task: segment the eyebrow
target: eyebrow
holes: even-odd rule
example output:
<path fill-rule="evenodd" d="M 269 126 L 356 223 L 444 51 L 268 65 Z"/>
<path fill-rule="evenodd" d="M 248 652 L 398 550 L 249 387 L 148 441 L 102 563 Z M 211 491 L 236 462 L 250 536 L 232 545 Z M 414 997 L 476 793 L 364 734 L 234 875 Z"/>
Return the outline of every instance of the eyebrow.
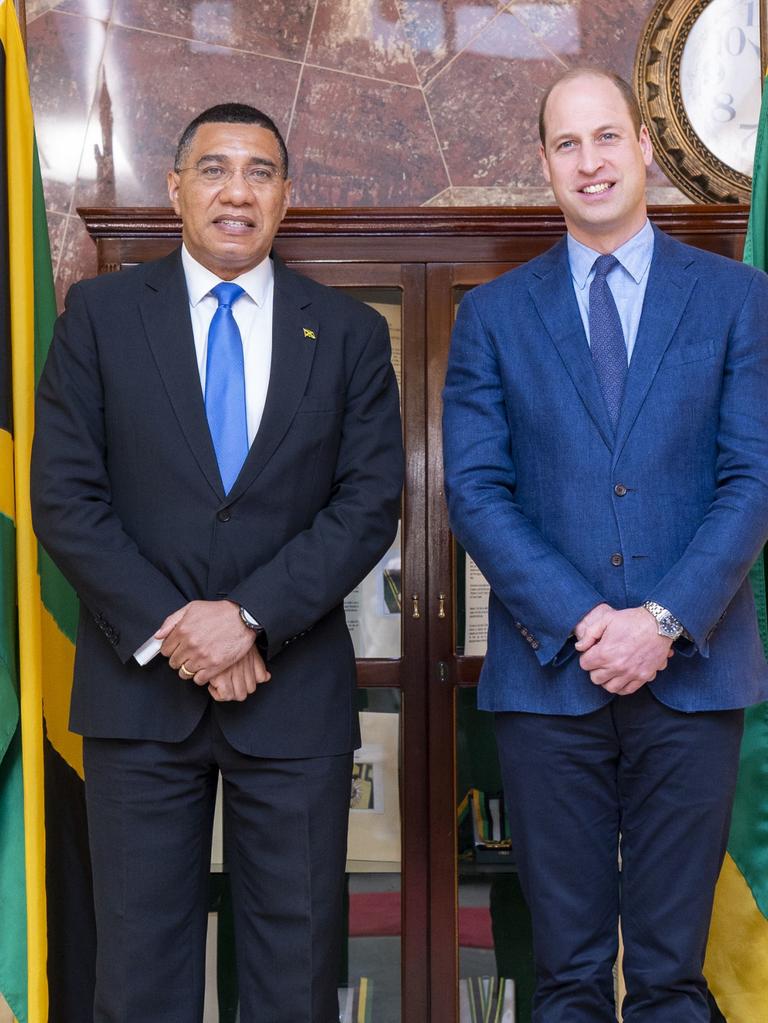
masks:
<path fill-rule="evenodd" d="M 620 125 L 612 123 L 607 123 L 592 130 L 591 135 L 598 135 L 608 130 L 615 131 L 623 131 Z M 574 131 L 564 131 L 550 137 L 553 143 L 569 138 L 577 137 L 578 133 Z"/>
<path fill-rule="evenodd" d="M 223 154 L 205 154 L 199 158 L 195 166 L 199 167 L 207 163 L 232 163 L 229 157 Z M 266 166 L 277 170 L 280 166 L 274 161 L 266 157 L 252 156 L 247 161 L 247 166 Z"/>

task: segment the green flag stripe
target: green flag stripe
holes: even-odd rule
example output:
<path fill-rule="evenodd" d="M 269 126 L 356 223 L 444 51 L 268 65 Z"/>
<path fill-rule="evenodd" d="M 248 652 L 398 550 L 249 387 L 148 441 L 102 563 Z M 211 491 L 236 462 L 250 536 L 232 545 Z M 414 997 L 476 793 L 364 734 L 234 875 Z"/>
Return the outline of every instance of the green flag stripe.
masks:
<path fill-rule="evenodd" d="M 750 571 L 750 581 L 752 586 L 755 602 L 759 629 L 764 649 L 768 655 L 768 611 L 766 607 L 766 584 L 764 566 L 764 560 L 761 556 Z"/>
<path fill-rule="evenodd" d="M 38 544 L 38 571 L 40 576 L 42 601 L 63 634 L 74 644 L 76 640 L 79 612 L 79 603 L 72 589 L 43 548 Z"/>
<path fill-rule="evenodd" d="M 45 211 L 43 188 L 36 145 L 33 155 L 33 258 L 35 289 L 34 295 L 35 351 L 35 378 L 39 380 L 51 340 L 51 328 L 56 316 L 55 294 L 51 270 L 50 246 Z M 75 644 L 79 609 L 77 598 L 46 553 L 38 546 L 38 567 L 41 583 L 41 595 L 43 603 L 64 635 Z"/>
<path fill-rule="evenodd" d="M 56 317 L 56 304 L 52 270 L 50 247 L 42 181 L 36 140 L 33 149 L 33 263 L 35 287 L 34 300 L 35 344 L 35 378 L 37 383 L 43 368 L 51 338 L 51 329 Z"/>
<path fill-rule="evenodd" d="M 0 905 L 2 909 L 2 927 L 7 940 L 0 940 L 0 990 L 20 1023 L 28 1023 L 27 1008 L 27 929 L 25 895 L 24 829 L 20 825 L 23 812 L 23 786 L 19 729 L 16 728 L 13 739 L 0 764 Z"/>
<path fill-rule="evenodd" d="M 768 917 L 768 816 L 765 805 L 768 787 L 768 705 L 764 703 L 747 709 L 745 719 L 745 729 L 741 753 L 740 771 L 728 848 L 730 854 L 742 873 L 763 915 Z"/>
<path fill-rule="evenodd" d="M 764 270 L 768 269 L 768 216 L 766 187 L 768 186 L 768 80 L 764 86 L 756 142 L 752 181 L 752 193 L 749 223 L 743 256 L 744 262 Z"/>

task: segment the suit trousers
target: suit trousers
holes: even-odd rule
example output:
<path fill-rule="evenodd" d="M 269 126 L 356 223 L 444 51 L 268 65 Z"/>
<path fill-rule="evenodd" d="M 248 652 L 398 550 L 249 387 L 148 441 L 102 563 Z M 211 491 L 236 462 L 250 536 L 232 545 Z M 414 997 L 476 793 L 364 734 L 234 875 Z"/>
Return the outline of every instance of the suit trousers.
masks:
<path fill-rule="evenodd" d="M 645 686 L 632 696 L 618 697 L 598 711 L 582 716 L 497 713 L 496 734 L 514 847 L 522 887 L 531 910 L 537 982 L 532 1023 L 615 1023 L 613 968 L 618 948 L 617 928 L 620 917 L 624 951 L 623 967 L 627 990 L 623 1006 L 624 1023 L 710 1023 L 709 994 L 702 972 L 714 891 L 727 844 L 743 724 L 743 710 L 684 713 L 667 708 Z"/>
<path fill-rule="evenodd" d="M 95 1023 L 196 1023 L 202 1019 L 211 832 L 218 773 L 222 773 L 226 856 L 231 872 L 241 1023 L 336 1023 L 338 1017 L 337 987 L 343 929 L 342 909 L 352 754 L 301 759 L 256 758 L 240 753 L 227 742 L 210 707 L 190 737 L 180 743 L 86 738 L 84 742 L 85 776 L 97 927 Z"/>

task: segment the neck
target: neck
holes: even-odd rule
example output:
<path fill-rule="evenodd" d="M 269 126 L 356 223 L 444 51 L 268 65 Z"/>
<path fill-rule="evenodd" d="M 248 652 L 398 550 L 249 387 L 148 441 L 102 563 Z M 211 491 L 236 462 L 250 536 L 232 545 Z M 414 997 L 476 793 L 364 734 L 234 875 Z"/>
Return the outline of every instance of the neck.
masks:
<path fill-rule="evenodd" d="M 603 231 L 585 230 L 578 225 L 566 222 L 566 226 L 569 233 L 574 239 L 589 248 L 601 254 L 609 254 L 614 252 L 638 233 L 645 225 L 647 218 L 647 213 L 644 209 L 641 217 L 634 220 L 631 225 L 623 225 L 619 228 L 607 227 Z"/>

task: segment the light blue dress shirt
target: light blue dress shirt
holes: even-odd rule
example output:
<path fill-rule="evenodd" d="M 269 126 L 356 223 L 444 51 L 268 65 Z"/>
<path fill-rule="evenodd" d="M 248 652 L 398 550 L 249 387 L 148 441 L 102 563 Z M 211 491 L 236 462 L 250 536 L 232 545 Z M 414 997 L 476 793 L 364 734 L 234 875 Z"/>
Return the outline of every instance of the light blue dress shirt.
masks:
<path fill-rule="evenodd" d="M 654 245 L 654 234 L 650 223 L 647 219 L 640 231 L 612 253 L 620 263 L 608 273 L 607 281 L 617 307 L 627 348 L 628 363 L 631 359 L 640 321 Z M 589 287 L 594 277 L 594 262 L 601 254 L 577 241 L 568 233 L 567 240 L 569 261 L 574 289 L 587 340 L 589 343 Z"/>

